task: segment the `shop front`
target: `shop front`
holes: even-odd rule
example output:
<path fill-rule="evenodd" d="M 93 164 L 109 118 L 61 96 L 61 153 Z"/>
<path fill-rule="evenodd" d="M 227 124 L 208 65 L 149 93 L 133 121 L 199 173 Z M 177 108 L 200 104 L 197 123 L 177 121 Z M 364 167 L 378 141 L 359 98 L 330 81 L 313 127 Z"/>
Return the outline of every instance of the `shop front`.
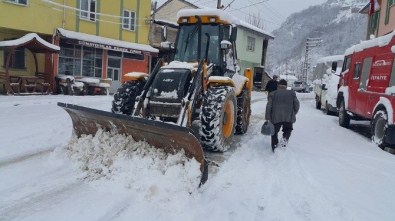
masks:
<path fill-rule="evenodd" d="M 158 50 L 148 45 L 133 43 L 80 33 L 58 28 L 56 37 L 60 47 L 60 51 L 59 56 L 54 59 L 59 61 L 54 63 L 58 63 L 57 71 L 57 75 L 60 79 L 65 77 L 74 81 L 80 81 L 84 78 L 84 84 L 90 84 L 86 82 L 97 82 L 97 86 L 104 82 L 109 84 L 109 93 L 114 93 L 124 80 L 123 76 L 130 72 L 142 72 L 149 73 L 151 60 L 158 55 Z"/>

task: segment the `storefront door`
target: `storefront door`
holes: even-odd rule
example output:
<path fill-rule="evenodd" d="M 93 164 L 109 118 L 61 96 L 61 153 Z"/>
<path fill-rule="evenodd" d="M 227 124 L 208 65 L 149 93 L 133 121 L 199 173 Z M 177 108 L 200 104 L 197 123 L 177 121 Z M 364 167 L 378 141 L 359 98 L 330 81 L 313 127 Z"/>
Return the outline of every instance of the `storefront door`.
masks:
<path fill-rule="evenodd" d="M 121 77 L 121 58 L 117 57 L 110 57 L 109 55 L 108 59 L 107 76 L 107 77 L 111 79 L 112 79 L 112 83 L 109 92 L 110 93 L 112 94 L 116 92 L 119 87 L 121 86 L 121 81 L 120 83 Z"/>

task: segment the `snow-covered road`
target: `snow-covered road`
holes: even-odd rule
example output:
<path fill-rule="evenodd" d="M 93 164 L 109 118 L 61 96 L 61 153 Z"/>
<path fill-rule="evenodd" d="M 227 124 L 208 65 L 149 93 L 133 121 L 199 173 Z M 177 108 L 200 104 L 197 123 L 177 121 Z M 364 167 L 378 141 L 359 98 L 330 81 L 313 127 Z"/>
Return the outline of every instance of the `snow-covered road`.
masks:
<path fill-rule="evenodd" d="M 319 220 L 388 221 L 395 220 L 395 175 L 392 170 L 395 166 L 395 156 L 381 150 L 367 138 L 353 131 L 339 127 L 335 116 L 327 116 L 314 108 L 313 94 L 298 94 L 301 106 L 288 149 L 272 154 L 270 146 L 270 138 L 262 136 L 259 132 L 263 120 L 266 94 L 255 92 L 253 96 L 251 124 L 247 134 L 238 138 L 237 148 L 230 153 L 226 153 L 217 170 L 209 175 L 209 179 L 203 187 L 195 189 L 198 179 L 194 179 L 198 167 L 192 162 L 175 163 L 181 158 L 154 159 L 149 157 L 133 157 L 121 146 L 116 153 L 98 148 L 109 142 L 113 145 L 126 145 L 123 137 L 110 138 L 105 134 L 94 138 L 93 144 L 85 140 L 75 140 L 70 144 L 72 129 L 71 121 L 66 112 L 56 106 L 56 102 L 72 103 L 104 110 L 110 110 L 112 96 L 82 97 L 60 96 L 0 96 L 0 207 L 0 220 L 49 220 L 96 220 L 100 221 L 115 220 L 270 220 L 315 221 Z M 79 145 L 83 148 L 78 151 L 72 149 Z M 142 144 L 134 144 L 137 151 Z"/>

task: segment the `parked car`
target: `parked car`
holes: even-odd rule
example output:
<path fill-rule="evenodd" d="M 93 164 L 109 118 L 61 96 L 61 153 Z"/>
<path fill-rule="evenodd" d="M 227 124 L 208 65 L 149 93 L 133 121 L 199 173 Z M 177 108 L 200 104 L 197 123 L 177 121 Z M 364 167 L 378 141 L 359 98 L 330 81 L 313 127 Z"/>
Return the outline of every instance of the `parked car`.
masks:
<path fill-rule="evenodd" d="M 316 104 L 316 108 L 320 110 L 323 109 L 325 114 L 330 115 L 339 113 L 336 105 L 337 93 L 339 78 L 341 71 L 344 58 L 344 55 L 336 55 L 332 56 L 324 57 L 318 60 L 316 67 L 314 69 L 314 75 L 315 79 L 313 83 L 314 83 L 314 88 Z"/>
<path fill-rule="evenodd" d="M 337 106 L 339 109 L 339 126 L 348 127 L 351 119 L 356 120 L 367 120 L 371 121 L 372 140 L 382 148 L 395 148 L 395 101 L 394 97 L 395 93 L 395 29 L 393 32 L 381 37 L 365 41 L 346 50 L 344 63 L 339 84 L 340 85 L 337 97 Z"/>
<path fill-rule="evenodd" d="M 297 92 L 302 92 L 304 93 L 309 92 L 309 86 L 306 82 L 302 81 L 295 81 L 292 86 L 292 90 L 296 91 Z"/>

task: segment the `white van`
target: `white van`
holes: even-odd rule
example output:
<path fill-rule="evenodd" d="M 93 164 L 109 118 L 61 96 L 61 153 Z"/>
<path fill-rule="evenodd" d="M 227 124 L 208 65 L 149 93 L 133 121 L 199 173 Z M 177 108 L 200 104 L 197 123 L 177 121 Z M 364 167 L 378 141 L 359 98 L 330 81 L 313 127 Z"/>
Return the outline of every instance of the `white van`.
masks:
<path fill-rule="evenodd" d="M 323 109 L 326 114 L 337 114 L 338 110 L 336 106 L 337 90 L 338 88 L 339 78 L 341 71 L 344 58 L 344 55 L 337 55 L 333 56 L 330 56 L 319 59 L 313 73 L 314 81 L 313 80 L 315 94 L 316 106 L 317 109 Z"/>

